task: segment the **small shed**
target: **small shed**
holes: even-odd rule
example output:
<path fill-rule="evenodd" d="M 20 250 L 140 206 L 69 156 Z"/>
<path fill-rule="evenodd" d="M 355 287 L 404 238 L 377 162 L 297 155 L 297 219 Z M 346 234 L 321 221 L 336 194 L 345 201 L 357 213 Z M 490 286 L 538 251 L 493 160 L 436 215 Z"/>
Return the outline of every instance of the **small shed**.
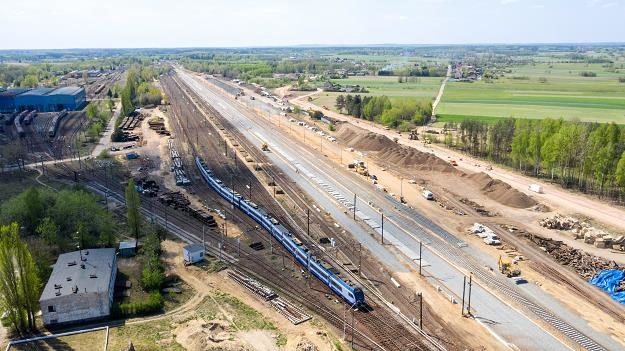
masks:
<path fill-rule="evenodd" d="M 128 240 L 120 242 L 119 247 L 119 255 L 122 257 L 131 257 L 135 255 L 136 253 L 136 247 L 137 245 L 135 240 Z"/>
<path fill-rule="evenodd" d="M 183 255 L 185 264 L 193 264 L 204 260 L 204 248 L 202 244 L 190 244 L 183 247 Z"/>

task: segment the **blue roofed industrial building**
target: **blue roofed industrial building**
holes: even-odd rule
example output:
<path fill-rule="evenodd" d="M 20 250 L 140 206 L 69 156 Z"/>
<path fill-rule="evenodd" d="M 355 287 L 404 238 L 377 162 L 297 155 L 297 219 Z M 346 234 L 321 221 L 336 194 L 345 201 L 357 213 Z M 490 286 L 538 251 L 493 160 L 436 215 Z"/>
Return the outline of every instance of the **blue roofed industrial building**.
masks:
<path fill-rule="evenodd" d="M 0 92 L 0 113 L 11 113 L 26 110 L 36 110 L 40 112 L 54 112 L 64 110 L 78 110 L 84 107 L 86 103 L 86 93 L 84 88 L 80 87 L 63 87 L 59 88 L 9 89 Z"/>

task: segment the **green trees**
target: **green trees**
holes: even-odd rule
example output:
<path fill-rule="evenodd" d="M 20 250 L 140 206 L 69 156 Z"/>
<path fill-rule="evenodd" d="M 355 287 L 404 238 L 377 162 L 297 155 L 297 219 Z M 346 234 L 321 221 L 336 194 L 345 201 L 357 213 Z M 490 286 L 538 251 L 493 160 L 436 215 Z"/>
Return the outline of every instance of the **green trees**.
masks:
<path fill-rule="evenodd" d="M 38 310 L 38 300 L 40 291 L 40 283 L 32 257 L 25 243 L 19 239 L 19 226 L 16 222 L 9 225 L 0 226 L 0 308 L 6 320 L 20 335 L 35 329 L 35 315 Z"/>
<path fill-rule="evenodd" d="M 161 250 L 160 249 L 160 242 L 155 232 L 150 232 L 145 238 L 142 249 L 144 256 L 144 266 L 141 275 L 141 284 L 145 290 L 150 291 L 159 290 L 165 280 L 164 268 L 159 258 Z"/>
<path fill-rule="evenodd" d="M 127 213 L 128 226 L 131 232 L 135 236 L 135 240 L 138 242 L 141 223 L 140 206 L 140 198 L 135 185 L 134 180 L 131 179 L 128 184 L 125 190 L 125 197 L 126 201 Z"/>
<path fill-rule="evenodd" d="M 24 235 L 36 235 L 46 241 L 48 245 L 55 246 L 61 251 L 72 250 L 77 246 L 74 237 L 79 225 L 84 225 L 83 237 L 86 247 L 94 247 L 100 245 L 107 245 L 115 227 L 111 215 L 99 205 L 95 196 L 89 193 L 80 190 L 76 191 L 66 190 L 55 192 L 42 188 L 30 188 L 24 192 L 4 202 L 0 207 L 0 224 L 6 224 L 14 222 L 23 223 Z"/>
<path fill-rule="evenodd" d="M 348 115 L 359 118 L 363 118 L 372 121 L 376 121 L 392 128 L 399 128 L 407 131 L 414 127 L 414 125 L 424 125 L 430 121 L 432 114 L 432 106 L 431 101 L 408 99 L 395 101 L 393 104 L 387 96 L 371 96 L 351 95 L 349 94 L 345 96 L 339 95 L 336 99 L 336 106 L 341 112 L 344 107 Z"/>
<path fill-rule="evenodd" d="M 461 123 L 458 130 L 459 142 L 456 146 L 476 156 L 485 157 L 513 167 L 523 172 L 537 176 L 546 176 L 558 181 L 565 187 L 573 187 L 585 192 L 593 193 L 602 196 L 620 197 L 625 187 L 625 160 L 622 155 L 625 150 L 625 128 L 613 123 L 608 124 L 586 123 L 550 119 L 538 120 L 516 120 L 511 118 L 499 120 L 494 125 L 472 120 L 466 120 Z"/>

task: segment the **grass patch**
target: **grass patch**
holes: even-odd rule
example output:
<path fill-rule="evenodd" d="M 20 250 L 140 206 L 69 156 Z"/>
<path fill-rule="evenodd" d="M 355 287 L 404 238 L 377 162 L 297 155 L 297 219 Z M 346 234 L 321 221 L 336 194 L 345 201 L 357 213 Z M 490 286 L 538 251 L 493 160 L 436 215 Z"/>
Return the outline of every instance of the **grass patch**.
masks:
<path fill-rule="evenodd" d="M 64 350 L 85 351 L 98 350 L 103 348 L 105 339 L 106 331 L 104 330 L 97 331 L 49 339 L 45 340 L 14 345 L 10 349 L 10 351 L 51 351 Z"/>
<path fill-rule="evenodd" d="M 183 347 L 175 342 L 175 338 L 172 331 L 172 321 L 170 317 L 165 319 L 138 324 L 124 325 L 119 327 L 111 328 L 109 335 L 109 350 L 125 350 L 131 340 L 136 350 L 153 350 L 184 351 Z"/>

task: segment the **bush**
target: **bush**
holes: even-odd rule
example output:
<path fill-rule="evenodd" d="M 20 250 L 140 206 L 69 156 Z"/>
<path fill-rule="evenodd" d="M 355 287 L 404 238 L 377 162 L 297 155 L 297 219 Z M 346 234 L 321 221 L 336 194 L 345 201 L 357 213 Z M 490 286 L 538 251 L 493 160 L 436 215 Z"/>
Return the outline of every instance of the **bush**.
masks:
<path fill-rule="evenodd" d="M 583 71 L 579 73 L 580 76 L 585 77 L 595 77 L 598 75 L 594 72 L 590 71 Z"/>
<path fill-rule="evenodd" d="M 153 314 L 161 311 L 163 307 L 164 303 L 163 298 L 159 292 L 152 292 L 149 296 L 148 300 L 142 302 L 121 304 L 113 308 L 113 315 L 118 317 L 133 316 L 144 316 L 149 314 Z"/>
<path fill-rule="evenodd" d="M 618 80 L 620 83 L 625 83 L 625 77 L 619 77 Z"/>

